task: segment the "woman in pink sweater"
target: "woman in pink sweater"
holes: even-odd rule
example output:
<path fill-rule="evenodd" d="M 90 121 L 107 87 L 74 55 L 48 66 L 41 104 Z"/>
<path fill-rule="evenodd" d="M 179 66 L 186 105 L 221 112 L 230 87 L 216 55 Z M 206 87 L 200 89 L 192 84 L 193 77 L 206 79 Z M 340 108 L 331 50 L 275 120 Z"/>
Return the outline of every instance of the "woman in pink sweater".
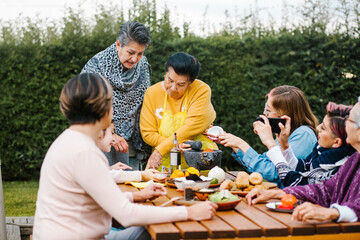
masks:
<path fill-rule="evenodd" d="M 103 239 L 110 229 L 112 216 L 125 227 L 174 221 L 211 219 L 214 215 L 216 204 L 206 202 L 188 207 L 162 207 L 134 204 L 133 201 L 143 201 L 160 196 L 166 195 L 166 189 L 160 186 L 154 185 L 148 187 L 141 191 L 122 193 L 110 175 L 107 159 L 95 144 L 101 132 L 110 125 L 112 117 L 112 90 L 110 84 L 99 75 L 90 73 L 85 73 L 76 76 L 68 81 L 62 91 L 60 98 L 60 108 L 65 117 L 69 120 L 71 125 L 51 145 L 44 159 L 41 171 L 40 183 L 37 200 L 34 226 L 33 239 Z M 129 228 L 124 232 L 126 237 L 133 239 L 136 238 L 127 232 L 132 230 Z M 117 237 L 123 239 L 120 231 Z M 138 227 L 133 229 L 138 232 Z"/>

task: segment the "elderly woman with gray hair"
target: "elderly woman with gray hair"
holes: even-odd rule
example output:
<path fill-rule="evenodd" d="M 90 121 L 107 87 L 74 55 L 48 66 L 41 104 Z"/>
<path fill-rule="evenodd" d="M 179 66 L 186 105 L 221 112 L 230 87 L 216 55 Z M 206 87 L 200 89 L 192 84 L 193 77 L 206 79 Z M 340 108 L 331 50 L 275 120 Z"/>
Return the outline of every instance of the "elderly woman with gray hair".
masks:
<path fill-rule="evenodd" d="M 321 220 L 335 220 L 339 222 L 357 222 L 360 218 L 360 132 L 360 96 L 358 102 L 352 109 L 348 117 L 346 117 L 346 131 L 347 135 L 346 142 L 356 149 L 355 153 L 349 157 L 345 164 L 341 167 L 336 175 L 328 180 L 318 184 L 313 184 L 301 186 L 289 187 L 279 190 L 265 190 L 253 189 L 246 197 L 249 204 L 255 204 L 262 201 L 275 198 L 280 198 L 286 194 L 293 194 L 299 200 L 308 201 L 294 208 L 293 219 L 298 221 Z"/>
<path fill-rule="evenodd" d="M 146 89 L 150 86 L 150 77 L 151 71 L 150 66 L 145 56 L 143 56 L 145 51 L 150 43 L 150 34 L 147 28 L 142 24 L 136 21 L 128 21 L 121 26 L 115 43 L 96 55 L 85 64 L 82 72 L 96 73 L 106 78 L 112 86 L 114 93 L 112 101 L 114 113 L 113 119 L 115 126 L 115 133 L 111 151 L 104 154 L 107 156 L 110 165 L 120 162 L 127 164 L 136 170 L 141 169 L 140 162 L 144 158 L 143 143 L 139 128 L 139 118 L 141 107 Z"/>

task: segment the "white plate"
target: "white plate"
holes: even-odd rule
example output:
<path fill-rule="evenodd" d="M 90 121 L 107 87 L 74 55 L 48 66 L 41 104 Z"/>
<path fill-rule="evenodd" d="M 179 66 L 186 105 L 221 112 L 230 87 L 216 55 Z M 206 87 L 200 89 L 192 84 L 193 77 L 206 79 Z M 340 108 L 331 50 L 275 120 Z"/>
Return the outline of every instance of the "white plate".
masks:
<path fill-rule="evenodd" d="M 276 205 L 280 205 L 281 204 L 280 200 L 279 202 L 270 202 L 266 204 L 266 207 L 271 210 L 279 212 L 292 213 L 293 211 L 293 209 L 287 209 L 277 208 Z"/>

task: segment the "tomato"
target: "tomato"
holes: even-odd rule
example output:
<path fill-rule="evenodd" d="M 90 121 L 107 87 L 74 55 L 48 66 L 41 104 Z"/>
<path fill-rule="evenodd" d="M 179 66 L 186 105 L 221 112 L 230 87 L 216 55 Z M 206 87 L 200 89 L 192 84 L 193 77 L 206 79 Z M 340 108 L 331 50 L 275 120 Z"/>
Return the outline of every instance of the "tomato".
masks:
<path fill-rule="evenodd" d="M 276 208 L 281 209 L 293 209 L 293 207 L 285 206 L 281 204 L 279 205 L 277 205 Z"/>
<path fill-rule="evenodd" d="M 298 201 L 297 200 L 292 194 L 286 194 L 281 198 L 281 202 L 284 207 L 286 207 L 293 208 L 294 204 Z"/>

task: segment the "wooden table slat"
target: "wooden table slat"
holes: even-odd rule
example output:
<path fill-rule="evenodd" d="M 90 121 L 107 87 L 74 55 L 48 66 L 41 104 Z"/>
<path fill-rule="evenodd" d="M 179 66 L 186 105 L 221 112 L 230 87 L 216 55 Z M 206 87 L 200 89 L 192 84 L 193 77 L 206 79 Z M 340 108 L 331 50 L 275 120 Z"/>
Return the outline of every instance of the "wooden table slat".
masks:
<path fill-rule="evenodd" d="M 261 227 L 263 231 L 263 235 L 268 236 L 285 236 L 289 234 L 289 230 L 287 226 L 264 213 L 258 209 L 252 206 L 249 206 L 245 201 L 241 201 L 235 208 L 236 210 L 249 219 Z"/>
<path fill-rule="evenodd" d="M 342 232 L 345 233 L 349 233 L 360 232 L 360 222 L 357 222 L 353 223 L 340 223 L 341 229 Z"/>
<path fill-rule="evenodd" d="M 258 226 L 243 216 L 238 213 L 234 211 L 217 211 L 216 215 L 229 224 L 235 229 L 236 235 L 238 237 L 244 238 L 247 237 L 261 237 L 262 233 L 262 229 Z"/>
<path fill-rule="evenodd" d="M 209 232 L 209 237 L 212 238 L 234 238 L 236 234 L 235 231 L 235 229 L 230 226 L 225 222 L 218 217 L 215 216 L 213 219 L 200 221 L 200 222 Z"/>
<path fill-rule="evenodd" d="M 155 224 L 149 225 L 148 230 L 149 234 L 151 235 L 152 239 L 161 240 L 176 240 L 180 239 L 180 231 L 171 223 L 166 223 L 162 224 Z"/>
<path fill-rule="evenodd" d="M 181 235 L 181 238 L 186 239 L 204 239 L 208 238 L 208 231 L 206 228 L 196 221 L 188 221 L 184 222 L 175 222 L 175 224 L 180 231 Z"/>
<path fill-rule="evenodd" d="M 275 212 L 266 208 L 265 204 L 255 204 L 254 207 L 269 215 L 271 215 L 271 217 L 276 219 L 288 226 L 291 235 L 311 235 L 315 234 L 316 229 L 315 229 L 314 225 L 302 222 L 296 221 L 292 221 L 291 218 L 291 214 L 289 213 L 285 213 Z"/>

